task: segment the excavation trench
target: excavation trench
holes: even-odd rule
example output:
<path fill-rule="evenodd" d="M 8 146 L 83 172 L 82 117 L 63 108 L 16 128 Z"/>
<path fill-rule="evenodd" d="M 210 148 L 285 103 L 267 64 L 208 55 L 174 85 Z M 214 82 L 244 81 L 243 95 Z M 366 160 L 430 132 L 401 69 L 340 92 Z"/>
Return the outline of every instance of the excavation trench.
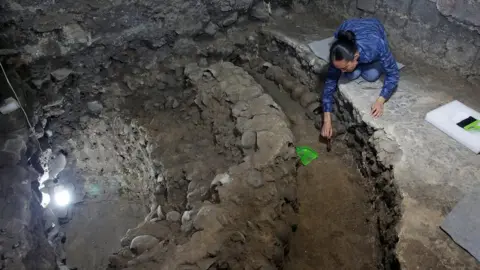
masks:
<path fill-rule="evenodd" d="M 318 118 L 312 111 L 317 102 L 320 77 L 302 67 L 294 52 L 287 46 L 264 39 L 257 44 L 250 44 L 249 48 L 258 49 L 262 57 L 251 59 L 252 54 L 233 54 L 229 57 L 238 67 L 228 63 L 222 64 L 218 57 L 202 58 L 196 63 L 188 63 L 165 73 L 176 78 L 178 89 L 156 100 L 148 91 L 144 96 L 138 95 L 122 108 L 142 129 L 149 160 L 142 163 L 155 167 L 149 176 L 151 185 L 137 188 L 144 193 L 140 205 L 148 205 L 144 221 L 134 229 L 128 231 L 121 241 L 122 249 L 108 259 L 110 269 L 120 269 L 127 266 L 148 267 L 160 265 L 166 269 L 191 269 L 236 269 L 240 267 L 287 269 L 399 269 L 395 254 L 396 233 L 395 226 L 399 216 L 397 205 L 399 199 L 394 186 L 392 171 L 376 161 L 375 149 L 370 140 L 374 131 L 361 122 L 356 122 L 355 109 L 341 96 L 337 97 L 336 135 L 333 152 L 327 153 L 324 141 L 319 141 Z M 309 145 L 320 152 L 320 158 L 308 166 L 295 169 L 291 153 L 293 145 Z M 131 251 L 134 237 L 152 235 L 161 241 L 151 254 L 137 257 Z M 283 140 L 287 135 L 287 149 L 263 152 L 267 148 L 276 148 L 268 141 L 262 141 L 261 133 L 270 129 L 275 133 L 266 133 L 275 140 Z M 199 248 L 197 241 L 206 242 L 210 247 L 193 256 L 174 249 L 172 245 L 180 245 L 189 253 Z M 303 88 L 304 92 L 296 93 L 287 89 L 292 83 Z M 246 180 L 245 185 L 229 187 L 230 181 Z M 272 99 L 262 100 L 259 85 Z M 272 125 L 272 121 L 284 121 L 286 125 Z M 275 44 L 276 49 L 269 48 L 264 44 Z M 123 190 L 128 195 L 134 194 L 133 190 Z M 274 164 L 262 159 L 269 159 L 274 157 Z M 87 258 L 71 260 L 80 263 Z M 206 223 L 204 215 L 213 220 Z M 284 113 L 277 114 L 279 105 Z M 134 81 L 141 77 L 129 76 Z M 255 162 L 266 164 L 256 167 Z M 146 110 L 136 110 L 140 105 Z M 246 258 L 238 259 L 239 253 Z"/>
<path fill-rule="evenodd" d="M 300 209 L 299 224 L 304 223 L 304 234 L 293 238 L 292 244 L 294 253 L 290 256 L 293 260 L 287 269 L 294 269 L 299 260 L 305 263 L 301 269 L 327 269 L 399 269 L 399 264 L 395 252 L 395 247 L 398 240 L 396 226 L 400 218 L 400 206 L 401 197 L 394 183 L 393 168 L 389 162 L 379 161 L 378 157 L 385 154 L 380 151 L 377 142 L 382 141 L 398 147 L 396 143 L 387 138 L 382 130 L 375 130 L 365 124 L 351 102 L 339 92 L 336 93 L 333 122 L 335 131 L 333 141 L 334 149 L 331 154 L 326 151 L 326 141 L 318 136 L 322 123 L 322 116 L 317 113 L 320 107 L 319 90 L 323 88 L 327 64 L 316 61 L 313 55 L 301 42 L 278 31 L 266 28 L 260 31 L 260 38 L 259 54 L 265 62 L 250 71 L 292 118 L 294 133 L 299 144 L 315 145 L 320 151 L 320 160 L 313 166 L 300 167 L 297 179 L 299 190 Z M 350 254 L 343 253 L 347 248 Z M 305 248 L 310 243 L 312 248 Z M 317 246 L 325 247 L 324 251 Z"/>
<path fill-rule="evenodd" d="M 61 234 L 48 233 L 59 265 L 87 269 L 202 269 L 399 269 L 395 248 L 397 237 L 395 227 L 399 218 L 399 196 L 394 185 L 391 166 L 378 161 L 374 142 L 383 135 L 361 122 L 353 106 L 341 95 L 337 96 L 335 125 L 337 131 L 332 152 L 327 152 L 324 143 L 319 141 L 319 116 L 313 112 L 319 105 L 318 98 L 322 72 L 303 58 L 292 44 L 263 31 L 256 33 L 257 26 L 248 24 L 213 40 L 178 39 L 159 49 L 135 40 L 125 47 L 116 47 L 111 56 L 97 69 L 85 67 L 76 72 L 63 70 L 39 83 L 45 95 L 37 96 L 35 128 L 51 135 L 39 138 L 43 149 L 49 149 L 54 158 L 62 152 L 68 152 L 66 167 L 59 175 L 57 184 L 72 187 L 76 199 L 71 207 L 53 209 L 54 215 L 61 219 Z M 309 145 L 320 153 L 319 158 L 306 167 L 298 166 L 294 146 Z M 103 45 L 88 49 L 79 63 L 93 55 L 102 58 L 107 48 Z M 29 66 L 28 81 L 43 72 L 44 64 L 41 60 Z"/>

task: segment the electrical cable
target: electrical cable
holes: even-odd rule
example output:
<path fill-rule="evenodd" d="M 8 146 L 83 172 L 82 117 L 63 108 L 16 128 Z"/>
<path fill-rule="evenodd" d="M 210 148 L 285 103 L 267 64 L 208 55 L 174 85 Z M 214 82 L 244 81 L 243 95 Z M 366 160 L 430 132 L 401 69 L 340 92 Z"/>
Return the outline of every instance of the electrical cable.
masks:
<path fill-rule="evenodd" d="M 34 135 L 35 133 L 35 131 L 28 118 L 28 116 L 21 103 L 19 98 L 18 97 L 16 92 L 10 82 L 3 66 L 1 62 L 0 61 L 0 66 L 7 82 L 17 101 L 24 115 L 31 132 Z M 41 152 L 43 152 L 39 141 L 36 137 L 36 136 L 33 136 Z"/>

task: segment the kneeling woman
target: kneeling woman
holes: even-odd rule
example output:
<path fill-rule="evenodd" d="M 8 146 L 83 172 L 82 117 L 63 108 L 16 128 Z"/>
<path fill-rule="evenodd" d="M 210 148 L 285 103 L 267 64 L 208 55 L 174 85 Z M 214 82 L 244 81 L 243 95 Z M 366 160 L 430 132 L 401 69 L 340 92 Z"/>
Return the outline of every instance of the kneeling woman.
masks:
<path fill-rule="evenodd" d="M 383 105 L 391 96 L 397 87 L 399 79 L 399 70 L 396 62 L 390 51 L 384 27 L 378 19 L 352 19 L 344 22 L 335 33 L 336 41 L 331 45 L 330 52 L 330 64 L 322 98 L 324 117 L 324 121 L 322 129 L 322 136 L 329 138 L 332 136 L 331 112 L 333 105 L 333 95 L 337 88 L 337 84 L 338 80 L 342 74 L 350 80 L 354 80 L 360 77 L 371 82 L 378 80 L 381 75 L 385 73 L 385 78 L 383 87 L 377 100 L 372 106 L 371 111 L 372 116 L 377 117 L 383 115 Z"/>

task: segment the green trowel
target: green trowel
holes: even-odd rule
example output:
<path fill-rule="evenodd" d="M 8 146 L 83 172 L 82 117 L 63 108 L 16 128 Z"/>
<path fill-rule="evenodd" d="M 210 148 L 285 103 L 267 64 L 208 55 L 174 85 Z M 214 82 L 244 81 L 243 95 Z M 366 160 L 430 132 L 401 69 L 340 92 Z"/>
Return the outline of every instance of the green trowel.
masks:
<path fill-rule="evenodd" d="M 296 147 L 296 152 L 300 159 L 300 162 L 305 166 L 312 162 L 314 160 L 318 158 L 318 153 L 311 148 L 307 146 L 300 146 Z"/>

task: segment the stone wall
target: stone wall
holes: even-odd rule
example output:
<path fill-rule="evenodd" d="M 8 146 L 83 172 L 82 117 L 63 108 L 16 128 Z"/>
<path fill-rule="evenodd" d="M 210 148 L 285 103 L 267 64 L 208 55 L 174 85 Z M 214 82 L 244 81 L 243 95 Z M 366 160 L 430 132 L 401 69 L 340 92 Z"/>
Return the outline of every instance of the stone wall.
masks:
<path fill-rule="evenodd" d="M 174 0 L 133 2 L 129 1 L 97 1 L 93 3 L 89 1 L 69 1 L 57 2 L 53 1 L 21 0 L 17 1 L 9 0 L 1 3 L 2 12 L 0 36 L 1 55 L 8 54 L 19 54 L 22 62 L 33 63 L 46 58 L 50 60 L 51 70 L 62 67 L 69 62 L 78 72 L 83 69 L 96 68 L 118 51 L 127 48 L 135 48 L 142 44 L 154 50 L 167 50 L 174 46 L 176 40 L 183 37 L 213 36 L 219 31 L 227 28 L 238 21 L 244 21 L 250 17 L 259 18 L 266 15 L 254 7 L 258 1 L 251 0 L 229 1 L 225 0 L 185 1 Z M 79 56 L 72 60 L 74 54 Z M 31 74 L 40 76 L 44 74 Z M 54 62 L 50 57 L 55 57 Z"/>
<path fill-rule="evenodd" d="M 400 59 L 403 54 L 426 61 L 427 63 L 446 68 L 458 70 L 464 75 L 478 77 L 480 73 L 480 15 L 480 3 L 476 1 L 456 0 L 346 0 L 339 1 L 316 0 L 307 1 L 315 4 L 319 12 L 327 12 L 344 18 L 357 17 L 376 17 L 383 22 L 388 32 L 390 44 Z"/>
<path fill-rule="evenodd" d="M 40 204 L 41 199 L 37 180 L 40 175 L 28 163 L 28 157 L 37 146 L 28 140 L 30 133 L 24 115 L 20 109 L 6 115 L 0 114 L 0 204 L 3 208 L 0 212 L 0 268 L 25 270 L 30 269 L 56 269 L 55 255 L 44 235 L 45 231 L 43 220 L 43 209 Z M 10 81 L 17 93 L 22 104 L 28 112 L 33 105 L 30 98 L 32 94 L 31 89 L 20 80 L 18 74 L 5 67 Z M 2 72 L 0 79 L 0 96 L 12 96 L 11 90 Z"/>
<path fill-rule="evenodd" d="M 123 248 L 110 258 L 111 269 L 280 269 L 284 262 L 284 255 L 291 230 L 290 220 L 296 208 L 296 156 L 293 144 L 294 138 L 289 126 L 287 117 L 282 110 L 252 77 L 241 68 L 229 62 L 222 62 L 200 68 L 195 62 L 185 66 L 185 75 L 196 90 L 195 100 L 190 109 L 198 108 L 200 116 L 196 127 L 188 128 L 199 135 L 196 139 L 208 137 L 201 134 L 201 124 L 210 127 L 213 138 L 205 151 L 208 155 L 173 167 L 166 152 L 163 160 L 167 167 L 165 178 L 158 181 L 163 191 L 158 193 L 152 211 L 138 227 L 129 230 L 121 242 Z M 207 171 L 218 166 L 213 159 L 217 156 L 228 161 L 223 168 L 217 167 L 213 176 Z M 171 197 L 183 198 L 187 206 L 178 205 L 172 207 Z M 174 192 L 178 187 L 187 189 L 185 193 Z"/>

